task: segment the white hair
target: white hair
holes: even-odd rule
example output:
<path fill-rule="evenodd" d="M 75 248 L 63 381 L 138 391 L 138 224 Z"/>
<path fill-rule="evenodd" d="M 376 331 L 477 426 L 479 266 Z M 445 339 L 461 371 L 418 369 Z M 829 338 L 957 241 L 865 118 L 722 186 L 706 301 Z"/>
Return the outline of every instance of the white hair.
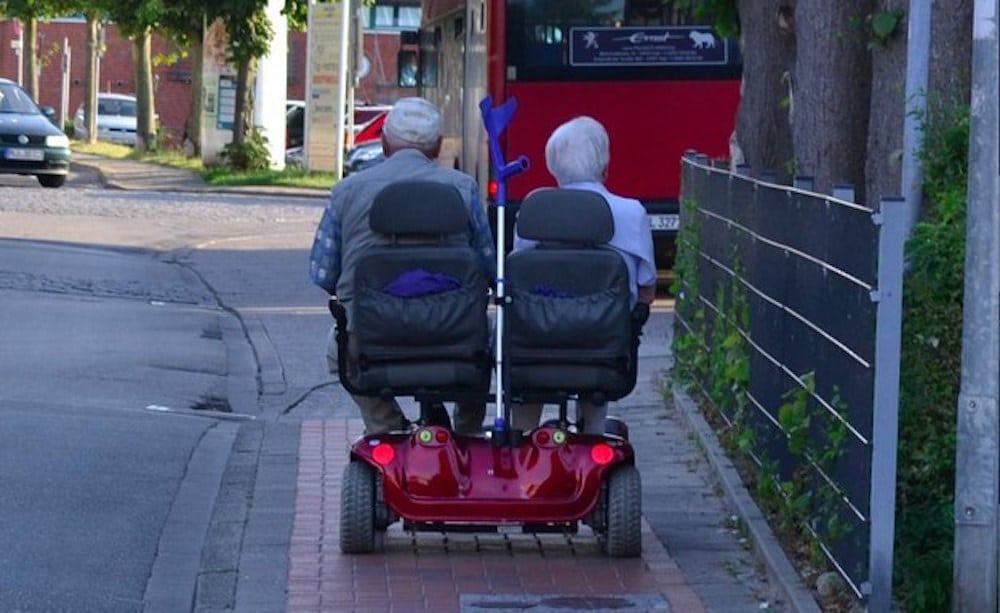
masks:
<path fill-rule="evenodd" d="M 545 147 L 545 158 L 548 169 L 560 185 L 578 182 L 602 182 L 610 159 L 608 134 L 600 122 L 588 116 L 580 116 L 562 124 L 553 131 Z"/>

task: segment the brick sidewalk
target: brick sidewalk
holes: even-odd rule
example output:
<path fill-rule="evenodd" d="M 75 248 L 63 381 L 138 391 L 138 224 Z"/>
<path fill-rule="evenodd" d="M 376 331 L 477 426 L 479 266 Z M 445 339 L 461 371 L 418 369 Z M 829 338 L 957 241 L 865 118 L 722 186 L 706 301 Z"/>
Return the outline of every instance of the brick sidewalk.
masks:
<path fill-rule="evenodd" d="M 296 506 L 290 553 L 287 611 L 526 611 L 587 610 L 700 612 L 706 609 L 679 568 L 643 520 L 643 557 L 638 559 L 614 559 L 604 556 L 588 528 L 582 527 L 578 535 L 407 533 L 398 521 L 387 532 L 384 552 L 370 555 L 346 556 L 338 550 L 340 478 L 348 457 L 347 449 L 363 429 L 360 419 L 313 419 L 302 421 Z"/>

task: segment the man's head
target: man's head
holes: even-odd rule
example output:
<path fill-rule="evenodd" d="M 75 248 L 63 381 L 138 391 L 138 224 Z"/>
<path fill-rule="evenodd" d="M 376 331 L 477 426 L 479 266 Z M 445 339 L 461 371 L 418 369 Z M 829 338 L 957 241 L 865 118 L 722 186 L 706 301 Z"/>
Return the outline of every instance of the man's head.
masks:
<path fill-rule="evenodd" d="M 399 98 L 390 111 L 383 127 L 382 138 L 383 148 L 387 157 L 402 149 L 417 149 L 432 159 L 439 155 L 442 139 L 442 120 L 438 109 L 426 99 L 416 97 Z"/>
<path fill-rule="evenodd" d="M 549 171 L 560 185 L 578 182 L 604 182 L 609 162 L 609 139 L 606 131 L 600 123 L 591 117 L 581 116 L 564 123 L 554 130 L 546 145 L 545 152 L 546 163 Z"/>

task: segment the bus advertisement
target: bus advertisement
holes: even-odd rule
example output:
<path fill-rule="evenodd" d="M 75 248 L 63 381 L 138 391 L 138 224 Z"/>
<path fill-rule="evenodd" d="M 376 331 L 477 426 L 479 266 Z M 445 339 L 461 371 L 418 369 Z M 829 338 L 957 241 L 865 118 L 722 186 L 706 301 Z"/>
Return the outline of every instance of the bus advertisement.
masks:
<path fill-rule="evenodd" d="M 672 267 L 677 226 L 682 154 L 692 148 L 713 158 L 727 158 L 739 99 L 741 62 L 736 41 L 720 38 L 711 26 L 700 24 L 690 9 L 674 7 L 691 3 L 659 0 L 608 0 L 600 2 L 533 0 L 424 0 L 419 43 L 421 94 L 439 105 L 445 117 L 444 161 L 476 177 L 484 187 L 491 185 L 485 135 L 479 118 L 478 103 L 488 92 L 497 104 L 515 97 L 518 112 L 505 133 L 503 154 L 507 160 L 523 154 L 531 160 L 531 168 L 510 182 L 507 193 L 514 204 L 535 188 L 555 185 L 545 168 L 544 148 L 549 135 L 560 124 L 578 115 L 591 115 L 605 126 L 611 139 L 611 159 L 606 185 L 613 192 L 642 201 L 649 214 L 659 272 L 664 278 Z"/>

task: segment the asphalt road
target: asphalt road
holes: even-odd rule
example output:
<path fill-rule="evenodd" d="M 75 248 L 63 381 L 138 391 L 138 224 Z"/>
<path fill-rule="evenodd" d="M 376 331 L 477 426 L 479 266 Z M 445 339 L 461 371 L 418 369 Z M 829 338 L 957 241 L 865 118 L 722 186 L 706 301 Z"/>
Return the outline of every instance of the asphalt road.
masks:
<path fill-rule="evenodd" d="M 194 601 L 195 585 L 210 516 L 239 421 L 254 417 L 219 413 L 211 409 L 230 409 L 229 342 L 245 346 L 244 332 L 237 316 L 222 306 L 212 290 L 197 273 L 180 261 L 188 244 L 247 234 L 247 228 L 278 228 L 289 208 L 313 224 L 317 205 L 259 204 L 247 197 L 115 192 L 103 189 L 93 173 L 74 173 L 61 190 L 42 189 L 32 177 L 0 176 L 0 384 L 0 611 L 138 611 L 159 601 L 159 610 L 187 610 Z M 187 603 L 189 607 L 174 609 L 172 602 Z M 256 403 L 239 407 L 252 413 Z"/>

